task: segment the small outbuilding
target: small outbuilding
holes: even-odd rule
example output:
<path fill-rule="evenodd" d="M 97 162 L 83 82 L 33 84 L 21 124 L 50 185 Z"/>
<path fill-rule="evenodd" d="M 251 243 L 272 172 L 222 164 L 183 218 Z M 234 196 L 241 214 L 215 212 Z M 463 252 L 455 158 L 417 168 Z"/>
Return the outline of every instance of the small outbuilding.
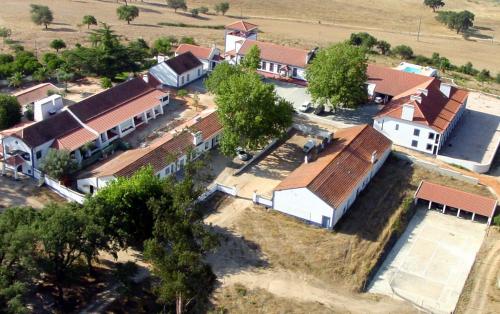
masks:
<path fill-rule="evenodd" d="M 180 88 L 196 80 L 205 74 L 202 63 L 192 52 L 188 51 L 158 64 L 149 69 L 149 73 L 164 86 L 167 86 L 176 88 Z"/>
<path fill-rule="evenodd" d="M 449 187 L 425 181 L 422 181 L 419 186 L 415 194 L 415 204 L 420 200 L 428 201 L 428 208 L 431 209 L 433 205 L 438 206 L 440 210 L 444 213 L 452 211 L 458 217 L 463 217 L 467 213 L 471 214 L 471 219 L 474 221 L 477 215 L 487 218 L 487 225 L 490 225 L 496 210 L 497 204 L 497 200 L 488 197 L 466 192 Z"/>

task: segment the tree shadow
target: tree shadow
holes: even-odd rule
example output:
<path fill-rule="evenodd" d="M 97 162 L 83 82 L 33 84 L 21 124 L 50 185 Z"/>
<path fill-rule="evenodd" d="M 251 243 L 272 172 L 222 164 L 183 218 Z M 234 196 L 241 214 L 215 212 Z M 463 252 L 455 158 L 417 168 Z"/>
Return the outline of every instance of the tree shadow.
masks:
<path fill-rule="evenodd" d="M 50 28 L 46 29 L 46 31 L 57 32 L 71 32 L 69 33 L 77 32 L 77 30 L 70 28 L 65 27 L 61 27 L 59 28 Z"/>
<path fill-rule="evenodd" d="M 51 25 L 59 25 L 66 26 L 70 26 L 72 25 L 68 23 L 58 22 L 52 22 Z"/>
<path fill-rule="evenodd" d="M 131 23 L 131 25 L 135 26 L 144 27 L 159 28 L 163 27 L 162 26 L 151 24 L 143 24 Z"/>
<path fill-rule="evenodd" d="M 494 38 L 490 35 L 482 34 L 480 32 L 481 29 L 476 26 L 471 28 L 466 32 L 464 34 L 464 38 L 469 39 L 467 38 L 473 37 L 471 38 L 486 39 L 490 39 Z"/>
<path fill-rule="evenodd" d="M 197 16 L 193 16 L 191 13 L 187 12 L 177 12 L 177 14 L 191 18 L 199 20 L 210 20 L 210 18 L 199 15 Z"/>
<path fill-rule="evenodd" d="M 139 11 L 141 12 L 148 13 L 161 14 L 163 13 L 157 10 L 151 9 L 149 8 L 139 7 Z"/>

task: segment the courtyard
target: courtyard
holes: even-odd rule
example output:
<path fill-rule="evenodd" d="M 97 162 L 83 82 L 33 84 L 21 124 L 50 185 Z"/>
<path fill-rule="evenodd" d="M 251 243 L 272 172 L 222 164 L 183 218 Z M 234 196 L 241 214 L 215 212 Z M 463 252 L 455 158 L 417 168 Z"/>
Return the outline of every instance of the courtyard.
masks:
<path fill-rule="evenodd" d="M 460 294 L 484 237 L 486 228 L 485 224 L 472 222 L 467 219 L 459 219 L 455 216 L 443 214 L 439 211 L 429 210 L 423 205 L 411 220 L 406 230 L 397 242 L 382 265 L 369 287 L 368 292 L 382 294 L 406 300 L 423 309 L 435 313 L 449 313 L 453 312 L 458 301 Z"/>

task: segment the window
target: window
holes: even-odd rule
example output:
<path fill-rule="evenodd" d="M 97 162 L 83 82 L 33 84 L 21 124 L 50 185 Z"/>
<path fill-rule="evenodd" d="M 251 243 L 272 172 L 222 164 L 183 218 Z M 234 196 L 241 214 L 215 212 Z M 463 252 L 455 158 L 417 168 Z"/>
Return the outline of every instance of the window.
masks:
<path fill-rule="evenodd" d="M 429 138 L 430 139 L 434 139 L 435 135 L 434 133 L 430 132 L 429 133 L 428 139 Z"/>
<path fill-rule="evenodd" d="M 418 137 L 420 133 L 420 130 L 418 129 L 414 129 L 413 135 Z"/>
<path fill-rule="evenodd" d="M 198 76 L 198 78 L 201 74 L 201 70 L 199 69 L 197 70 Z"/>
<path fill-rule="evenodd" d="M 293 68 L 292 71 L 292 76 L 295 77 L 297 76 L 297 68 Z"/>
<path fill-rule="evenodd" d="M 258 67 L 258 69 L 262 69 L 262 62 L 259 62 Z"/>
<path fill-rule="evenodd" d="M 262 63 L 262 69 L 265 70 L 266 70 L 266 63 L 264 60 Z"/>
<path fill-rule="evenodd" d="M 205 142 L 205 150 L 208 150 L 209 148 L 209 142 Z"/>
<path fill-rule="evenodd" d="M 100 136 L 102 142 L 106 142 L 106 137 L 105 133 L 102 133 Z"/>
<path fill-rule="evenodd" d="M 397 124 L 396 123 L 395 128 L 396 131 L 399 130 L 399 124 Z"/>
<path fill-rule="evenodd" d="M 42 151 L 37 151 L 36 154 L 36 158 L 39 159 L 42 157 Z"/>
<path fill-rule="evenodd" d="M 274 72 L 274 63 L 270 63 L 269 66 L 269 70 L 270 72 Z"/>
<path fill-rule="evenodd" d="M 277 73 L 280 73 L 281 72 L 281 68 L 282 66 L 278 64 L 277 67 Z"/>
<path fill-rule="evenodd" d="M 417 147 L 418 145 L 418 141 L 414 140 L 412 140 L 412 142 L 411 146 L 413 147 Z"/>
<path fill-rule="evenodd" d="M 188 72 L 187 76 L 187 80 L 189 83 L 190 79 L 190 75 Z"/>
<path fill-rule="evenodd" d="M 181 85 L 184 85 L 184 76 L 181 76 Z"/>
<path fill-rule="evenodd" d="M 426 150 L 431 151 L 433 146 L 432 144 L 427 144 L 426 149 Z"/>

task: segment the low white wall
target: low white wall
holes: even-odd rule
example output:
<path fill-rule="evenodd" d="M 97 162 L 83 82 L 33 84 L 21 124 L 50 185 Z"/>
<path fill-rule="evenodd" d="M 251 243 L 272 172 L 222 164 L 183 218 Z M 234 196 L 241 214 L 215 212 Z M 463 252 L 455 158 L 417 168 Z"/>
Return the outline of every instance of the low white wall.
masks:
<path fill-rule="evenodd" d="M 50 178 L 47 176 L 45 176 L 45 183 L 48 187 L 56 192 L 68 200 L 76 202 L 80 204 L 83 204 L 85 197 L 85 196 L 60 184 L 55 180 Z"/>
<path fill-rule="evenodd" d="M 490 161 L 486 163 L 480 163 L 472 162 L 467 160 L 454 158 L 446 156 L 441 155 L 437 155 L 437 159 L 438 159 L 449 164 L 455 164 L 477 173 L 485 173 L 489 171 L 494 155 L 492 155 L 492 157 Z"/>

